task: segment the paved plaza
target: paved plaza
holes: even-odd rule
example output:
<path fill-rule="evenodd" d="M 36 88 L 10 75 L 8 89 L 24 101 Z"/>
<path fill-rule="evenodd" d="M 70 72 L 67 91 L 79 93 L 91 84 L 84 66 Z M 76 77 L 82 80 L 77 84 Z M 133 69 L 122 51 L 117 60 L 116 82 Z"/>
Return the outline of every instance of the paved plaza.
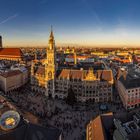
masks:
<path fill-rule="evenodd" d="M 39 123 L 45 126 L 46 125 L 51 125 L 56 127 L 62 130 L 62 136 L 64 140 L 84 140 L 86 136 L 86 128 L 87 122 L 88 124 L 91 119 L 93 119 L 100 114 L 110 112 L 110 111 L 116 113 L 122 113 L 126 112 L 124 108 L 123 108 L 119 98 L 116 94 L 115 97 L 115 102 L 113 103 L 107 103 L 106 105 L 108 106 L 108 110 L 102 112 L 99 108 L 100 103 L 77 103 L 73 106 L 68 105 L 64 100 L 54 99 L 47 99 L 45 95 L 38 93 L 32 93 L 29 87 L 24 87 L 19 90 L 13 91 L 5 95 L 8 99 L 14 103 L 20 110 L 29 116 L 32 116 L 28 118 L 33 118 L 34 122 L 37 123 L 36 117 L 41 122 Z"/>

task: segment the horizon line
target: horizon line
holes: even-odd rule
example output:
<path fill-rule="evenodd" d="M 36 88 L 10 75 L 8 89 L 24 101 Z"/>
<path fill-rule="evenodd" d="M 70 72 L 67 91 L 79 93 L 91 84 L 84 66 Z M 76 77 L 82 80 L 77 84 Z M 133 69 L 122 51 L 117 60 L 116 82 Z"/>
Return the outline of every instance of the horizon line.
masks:
<path fill-rule="evenodd" d="M 73 44 L 74 45 L 70 44 L 63 45 L 65 44 L 61 45 L 56 45 L 56 47 L 73 47 L 77 48 L 77 47 L 92 48 L 123 48 L 121 47 L 126 48 L 140 48 L 140 45 L 131 45 L 117 44 L 109 45 L 111 44 L 99 45 L 87 45 Z M 48 45 L 3 45 L 3 48 L 29 48 L 27 47 L 32 48 L 32 47 L 43 48 L 48 47 Z"/>

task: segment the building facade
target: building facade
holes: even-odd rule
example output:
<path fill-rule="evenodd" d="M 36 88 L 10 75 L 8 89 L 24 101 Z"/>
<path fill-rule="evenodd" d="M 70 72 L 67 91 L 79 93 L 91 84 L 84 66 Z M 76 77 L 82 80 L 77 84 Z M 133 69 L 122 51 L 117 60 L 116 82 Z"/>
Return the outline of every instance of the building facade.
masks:
<path fill-rule="evenodd" d="M 53 32 L 52 30 L 51 32 L 48 45 L 49 45 L 47 49 L 46 50 L 47 57 L 41 65 L 39 65 L 35 62 L 34 61 L 32 62 L 31 71 L 31 80 L 32 90 L 37 91 L 39 91 L 46 94 L 47 96 L 51 95 L 50 96 L 54 95 L 55 87 L 54 83 L 55 79 L 56 69 L 56 55 L 55 42 Z"/>
<path fill-rule="evenodd" d="M 10 91 L 11 91 L 15 90 L 19 88 L 28 82 L 28 71 L 26 70 L 27 71 L 15 70 L 10 70 L 6 72 L 1 72 L 0 75 L 0 86 L 1 90 L 5 92 L 6 93 Z"/>
<path fill-rule="evenodd" d="M 124 123 L 124 122 L 119 119 L 114 119 L 114 124 L 116 129 L 114 130 L 113 135 L 113 140 L 139 140 L 140 138 L 140 134 L 139 136 L 140 130 L 140 114 L 139 112 L 135 114 L 131 117 L 132 119 Z"/>
<path fill-rule="evenodd" d="M 123 105 L 126 109 L 131 109 L 137 107 L 139 107 L 140 105 L 140 73 L 134 72 L 129 72 L 131 73 L 126 73 L 120 77 L 118 81 L 117 82 L 117 87 L 119 95 L 122 101 Z"/>
<path fill-rule="evenodd" d="M 74 91 L 76 97 L 78 101 L 82 101 L 83 102 L 87 101 L 100 102 L 105 102 L 112 101 L 112 90 L 113 78 L 112 71 L 110 70 L 98 70 L 95 74 L 92 69 L 86 70 L 80 69 L 82 70 L 67 69 L 63 69 L 59 72 L 57 71 L 56 56 L 56 51 L 54 38 L 53 31 L 51 31 L 50 37 L 49 39 L 48 48 L 46 49 L 47 53 L 46 52 L 47 56 L 45 60 L 41 62 L 38 62 L 32 61 L 31 72 L 31 80 L 32 90 L 35 91 L 39 92 L 44 93 L 48 96 L 50 96 L 63 99 L 67 97 L 69 88 L 72 87 Z"/>
<path fill-rule="evenodd" d="M 55 84 L 55 95 L 53 96 L 64 99 L 65 98 L 68 96 L 68 91 L 71 86 L 73 90 L 78 101 L 84 102 L 86 101 L 101 102 L 105 102 L 112 101 L 112 90 L 113 78 L 112 71 L 110 70 L 99 70 L 95 73 L 94 74 L 93 69 L 85 70 L 76 70 L 64 69 L 57 78 Z"/>

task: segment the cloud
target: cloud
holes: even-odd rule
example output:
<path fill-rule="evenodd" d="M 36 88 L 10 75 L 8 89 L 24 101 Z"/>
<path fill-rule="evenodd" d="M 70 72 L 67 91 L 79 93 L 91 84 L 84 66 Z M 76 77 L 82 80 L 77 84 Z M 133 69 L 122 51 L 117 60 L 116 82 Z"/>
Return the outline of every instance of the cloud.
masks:
<path fill-rule="evenodd" d="M 18 15 L 19 14 L 15 14 L 11 16 L 10 16 L 2 21 L 0 21 L 0 25 L 1 25 L 8 22 L 9 21 L 16 18 Z"/>

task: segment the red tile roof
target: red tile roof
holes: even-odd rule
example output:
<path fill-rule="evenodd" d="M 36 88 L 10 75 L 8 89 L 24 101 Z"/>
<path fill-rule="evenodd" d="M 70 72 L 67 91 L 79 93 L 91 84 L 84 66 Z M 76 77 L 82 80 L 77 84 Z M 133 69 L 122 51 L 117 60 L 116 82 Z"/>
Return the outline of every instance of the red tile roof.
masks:
<path fill-rule="evenodd" d="M 96 74 L 98 78 L 102 79 L 100 80 L 112 81 L 113 79 L 113 75 L 111 70 L 98 70 Z"/>
<path fill-rule="evenodd" d="M 69 76 L 70 70 L 68 69 L 63 69 L 60 74 L 59 77 L 60 78 L 68 78 Z"/>
<path fill-rule="evenodd" d="M 105 140 L 106 139 L 105 136 L 104 129 L 102 123 L 101 116 L 99 116 L 94 119 L 95 120 L 90 121 L 90 122 L 87 126 L 87 135 L 86 133 L 87 137 L 87 140 Z"/>
<path fill-rule="evenodd" d="M 59 76 L 59 78 L 66 78 L 79 79 L 83 79 L 84 78 L 86 73 L 87 73 L 87 71 L 79 70 L 73 70 L 67 69 L 63 69 Z"/>
<path fill-rule="evenodd" d="M 86 70 L 77 70 L 63 69 L 59 76 L 59 78 L 68 78 L 77 79 L 81 79 L 81 80 L 86 78 L 86 77 L 88 73 L 88 71 Z M 96 77 L 102 80 L 108 81 L 112 81 L 113 79 L 113 75 L 111 70 L 98 70 L 95 75 L 96 75 Z"/>
<path fill-rule="evenodd" d="M 105 140 L 107 139 L 106 135 L 105 130 L 106 129 L 111 127 L 110 122 L 112 122 L 113 114 L 112 112 L 105 114 L 104 114 L 97 116 L 94 120 L 90 121 L 91 122 L 87 125 L 88 133 L 87 132 L 88 140 L 90 139 L 89 136 L 90 138 L 91 136 L 91 140 Z M 106 123 L 106 124 L 108 123 L 108 125 L 103 124 Z M 109 123 L 107 122 L 109 121 Z M 90 136 L 89 135 L 90 132 Z"/>
<path fill-rule="evenodd" d="M 22 73 L 20 70 L 14 70 L 12 71 L 4 72 L 0 74 L 2 76 L 5 78 L 14 76 Z"/>
<path fill-rule="evenodd" d="M 20 49 L 18 48 L 1 48 L 0 51 L 0 57 L 8 57 L 21 58 L 22 57 L 22 53 Z"/>

